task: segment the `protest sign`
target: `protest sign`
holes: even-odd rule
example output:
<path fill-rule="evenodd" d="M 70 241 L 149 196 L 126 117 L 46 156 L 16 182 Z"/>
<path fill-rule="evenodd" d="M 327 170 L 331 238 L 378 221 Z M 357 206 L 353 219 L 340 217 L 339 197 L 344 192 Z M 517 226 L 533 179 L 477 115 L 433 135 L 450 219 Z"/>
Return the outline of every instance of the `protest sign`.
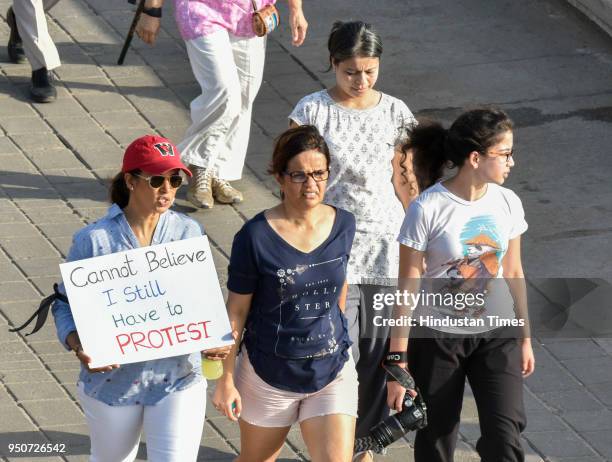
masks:
<path fill-rule="evenodd" d="M 198 237 L 61 264 L 60 269 L 76 325 L 84 351 L 92 358 L 91 367 L 130 363 L 186 354 L 234 343 L 207 236 Z"/>

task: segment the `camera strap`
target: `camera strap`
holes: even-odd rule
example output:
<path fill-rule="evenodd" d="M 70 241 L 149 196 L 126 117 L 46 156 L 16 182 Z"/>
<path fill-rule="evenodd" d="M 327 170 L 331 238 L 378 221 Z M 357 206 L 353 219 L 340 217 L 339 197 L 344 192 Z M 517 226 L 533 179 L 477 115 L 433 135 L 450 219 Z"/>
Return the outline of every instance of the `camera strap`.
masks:
<path fill-rule="evenodd" d="M 397 352 L 391 352 L 387 353 L 384 360 L 384 364 L 390 364 L 407 363 L 408 361 L 408 355 L 407 351 L 401 351 Z"/>
<path fill-rule="evenodd" d="M 383 363 L 383 367 L 390 376 L 398 382 L 403 388 L 415 390 L 416 386 L 415 382 L 413 378 L 410 374 L 408 370 L 396 364 L 391 364 Z"/>

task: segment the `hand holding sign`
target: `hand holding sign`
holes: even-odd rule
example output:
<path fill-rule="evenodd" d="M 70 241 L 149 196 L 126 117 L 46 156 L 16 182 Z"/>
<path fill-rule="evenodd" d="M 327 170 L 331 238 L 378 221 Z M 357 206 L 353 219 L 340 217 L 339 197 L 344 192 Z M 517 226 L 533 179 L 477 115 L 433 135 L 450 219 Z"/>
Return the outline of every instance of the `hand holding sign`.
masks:
<path fill-rule="evenodd" d="M 222 347 L 205 350 L 203 352 L 207 359 L 214 360 L 221 360 L 225 359 L 228 355 L 231 349 L 231 345 Z"/>
<path fill-rule="evenodd" d="M 94 373 L 101 372 L 101 373 L 108 372 L 121 366 L 117 364 L 95 368 L 91 368 L 89 365 L 92 361 L 90 357 L 84 351 L 78 334 L 75 330 L 66 337 L 66 342 L 70 348 L 74 351 L 76 356 L 79 360 L 85 367 L 90 373 Z"/>
<path fill-rule="evenodd" d="M 202 351 L 205 357 L 210 360 L 224 360 L 229 354 L 231 350 L 232 346 L 231 344 L 223 347 L 210 349 Z M 238 340 L 239 335 L 234 329 L 231 333 L 234 341 Z"/>
<path fill-rule="evenodd" d="M 82 360 L 91 359 L 88 365 L 91 369 L 180 355 L 227 346 L 234 342 L 212 258 L 208 239 L 204 236 L 61 264 L 60 268 L 76 325 L 85 353 Z M 212 353 L 222 358 L 222 349 Z"/>

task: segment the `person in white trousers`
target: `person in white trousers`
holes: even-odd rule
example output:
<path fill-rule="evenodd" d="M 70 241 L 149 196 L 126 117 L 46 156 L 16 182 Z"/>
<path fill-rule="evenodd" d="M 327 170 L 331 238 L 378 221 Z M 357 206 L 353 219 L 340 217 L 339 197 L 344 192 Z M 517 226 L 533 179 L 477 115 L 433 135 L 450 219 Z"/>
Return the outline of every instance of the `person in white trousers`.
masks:
<path fill-rule="evenodd" d="M 93 360 L 81 342 L 81 332 L 76 325 L 73 313 L 75 300 L 55 298 L 52 309 L 58 338 L 65 349 L 73 351 L 81 364 L 77 385 L 79 402 L 85 415 L 91 439 L 91 454 L 88 462 L 133 462 L 138 451 L 142 431 L 146 434 L 147 458 L 148 462 L 196 462 L 205 421 L 206 395 L 207 382 L 201 371 L 201 353 L 179 354 L 174 350 L 166 352 L 168 356 L 154 359 L 132 357 L 133 362 L 96 367 L 91 366 Z M 105 216 L 76 232 L 66 261 L 76 261 L 206 235 L 198 222 L 171 209 L 177 191 L 189 170 L 180 160 L 180 153 L 168 139 L 152 135 L 145 135 L 132 142 L 125 151 L 121 168 L 111 181 L 110 196 L 112 204 Z M 230 346 L 202 350 L 206 358 L 213 361 L 225 359 L 230 350 Z M 62 283 L 57 289 L 56 294 L 65 295 L 65 287 Z"/>
<path fill-rule="evenodd" d="M 257 37 L 252 30 L 252 15 L 256 7 L 259 11 L 277 0 L 236 0 L 229 2 L 222 0 L 175 0 L 176 20 L 185 42 L 193 73 L 201 88 L 201 94 L 190 103 L 192 124 L 178 146 L 183 155 L 182 161 L 189 165 L 193 175 L 187 195 L 188 200 L 198 208 L 212 209 L 215 200 L 220 203 L 237 203 L 243 201 L 243 195 L 228 182 L 241 178 L 247 150 L 250 130 L 252 106 L 261 84 L 265 58 L 265 37 Z M 153 15 L 143 15 L 135 31 L 145 43 L 153 44 L 160 25 L 161 7 L 164 0 L 146 0 L 145 7 L 153 9 Z M 299 47 L 304 41 L 308 25 L 303 13 L 301 0 L 287 0 L 289 7 L 289 23 L 292 33 L 292 44 Z"/>
<path fill-rule="evenodd" d="M 55 5 L 59 0 L 14 0 L 12 7 L 8 8 L 6 19 L 11 31 L 7 48 L 10 60 L 14 63 L 23 63 L 27 57 L 32 69 L 30 92 L 31 97 L 34 101 L 43 103 L 55 101 L 57 94 L 49 75 L 50 71 L 60 66 L 61 64 L 57 49 L 49 33 L 45 13 Z"/>

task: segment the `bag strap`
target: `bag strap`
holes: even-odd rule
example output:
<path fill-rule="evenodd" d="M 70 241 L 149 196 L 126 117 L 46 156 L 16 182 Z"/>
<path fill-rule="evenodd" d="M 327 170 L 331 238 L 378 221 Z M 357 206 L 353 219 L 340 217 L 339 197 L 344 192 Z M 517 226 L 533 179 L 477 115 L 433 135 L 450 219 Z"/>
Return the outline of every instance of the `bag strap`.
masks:
<path fill-rule="evenodd" d="M 9 329 L 10 332 L 16 332 L 20 331 L 29 325 L 37 317 L 36 323 L 33 329 L 29 334 L 24 334 L 27 336 L 32 335 L 42 328 L 46 321 L 51 304 L 57 299 L 62 301 L 68 304 L 68 298 L 63 294 L 59 292 L 58 283 L 53 284 L 54 293 L 42 300 L 39 307 L 27 321 L 21 326 Z"/>

